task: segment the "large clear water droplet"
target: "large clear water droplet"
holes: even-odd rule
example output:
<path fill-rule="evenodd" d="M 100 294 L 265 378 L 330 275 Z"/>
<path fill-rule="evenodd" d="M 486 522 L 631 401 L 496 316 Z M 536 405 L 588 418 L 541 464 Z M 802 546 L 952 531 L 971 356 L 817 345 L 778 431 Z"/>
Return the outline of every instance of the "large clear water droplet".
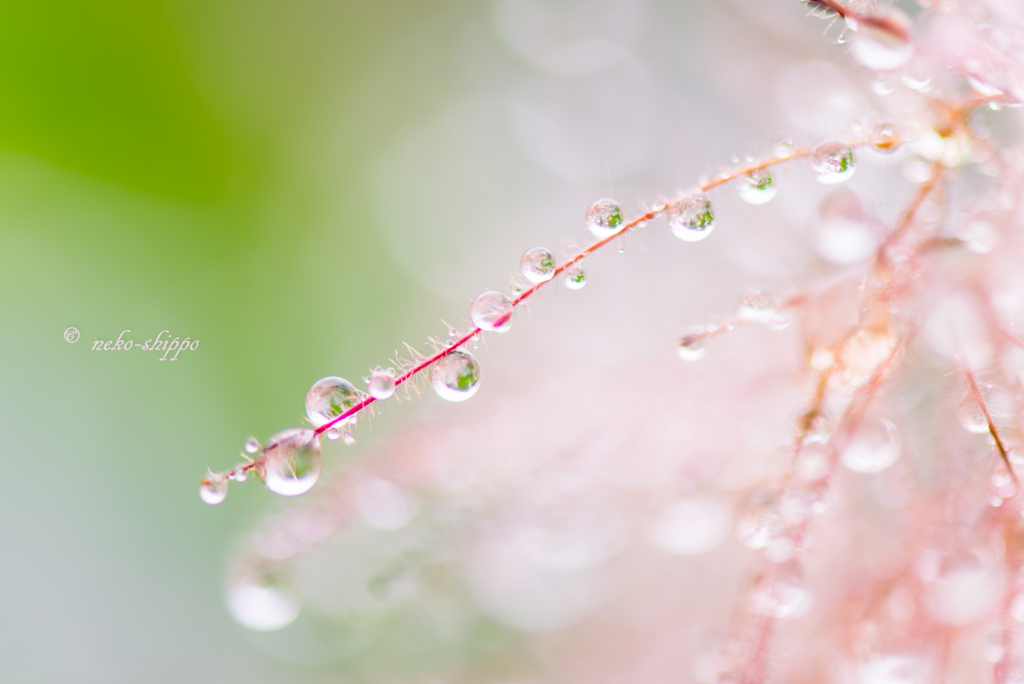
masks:
<path fill-rule="evenodd" d="M 874 71 L 892 71 L 905 65 L 914 54 L 914 45 L 910 37 L 911 20 L 904 12 L 894 7 L 881 7 L 862 18 L 858 23 L 857 33 L 851 44 L 851 55 L 860 64 Z"/>
<path fill-rule="evenodd" d="M 385 370 L 378 367 L 374 369 L 370 377 L 368 385 L 368 393 L 377 400 L 381 401 L 389 399 L 394 395 L 396 386 L 394 373 Z"/>
<path fill-rule="evenodd" d="M 319 439 L 313 431 L 293 427 L 277 433 L 269 439 L 263 455 L 263 464 L 265 484 L 272 492 L 285 496 L 294 496 L 303 494 L 311 489 L 319 477 L 322 466 L 322 454 Z"/>
<path fill-rule="evenodd" d="M 696 193 L 683 198 L 669 207 L 668 214 L 669 225 L 675 235 L 685 241 L 694 242 L 706 238 L 714 228 L 714 215 L 710 200 L 705 193 Z"/>
<path fill-rule="evenodd" d="M 360 394 L 350 382 L 342 378 L 332 376 L 323 378 L 314 384 L 306 395 L 305 404 L 307 415 L 314 426 L 318 427 L 327 423 L 356 405 L 361 399 Z M 342 422 L 351 422 L 351 416 Z"/>
<path fill-rule="evenodd" d="M 566 273 L 565 286 L 571 290 L 578 290 L 583 288 L 586 283 L 586 277 L 584 272 L 581 268 L 573 266 L 569 268 Z"/>
<path fill-rule="evenodd" d="M 542 247 L 536 247 L 525 252 L 521 260 L 521 272 L 531 283 L 540 283 L 549 280 L 553 277 L 556 266 L 554 258 L 551 252 Z"/>
<path fill-rule="evenodd" d="M 436 394 L 447 401 L 458 402 L 463 401 L 473 396 L 479 387 L 480 375 L 480 369 L 477 361 L 470 353 L 460 350 L 455 350 L 434 364 L 431 370 L 431 381 Z"/>
<path fill-rule="evenodd" d="M 854 472 L 867 473 L 881 472 L 894 464 L 900 455 L 901 441 L 896 427 L 890 420 L 868 420 L 863 421 L 851 437 L 841 454 L 840 458 L 843 465 Z"/>
<path fill-rule="evenodd" d="M 500 292 L 492 291 L 486 291 L 480 295 L 473 301 L 470 311 L 470 318 L 474 325 L 482 330 L 503 333 L 510 329 L 513 311 L 514 308 L 510 299 Z"/>
<path fill-rule="evenodd" d="M 217 505 L 221 503 L 225 500 L 228 489 L 228 485 L 227 478 L 211 471 L 208 475 L 201 480 L 199 487 L 199 494 L 202 501 L 207 504 L 212 505 Z"/>
<path fill-rule="evenodd" d="M 844 143 L 836 141 L 828 141 L 820 144 L 812 151 L 809 161 L 812 169 L 816 176 L 818 181 L 824 184 L 836 184 L 848 180 L 853 174 L 855 170 L 853 152 L 852 148 Z"/>
<path fill-rule="evenodd" d="M 983 411 L 982 407 L 971 390 L 967 390 L 958 407 L 957 414 L 958 419 L 962 426 L 970 432 L 978 434 L 985 434 L 989 432 L 988 424 Z"/>
<path fill-rule="evenodd" d="M 245 442 L 244 447 L 244 451 L 248 454 L 252 455 L 258 452 L 260 448 L 260 443 L 254 436 Z"/>
<path fill-rule="evenodd" d="M 624 223 L 620 205 L 613 199 L 606 198 L 596 201 L 588 210 L 586 216 L 586 223 L 589 230 L 597 237 L 602 239 L 610 236 L 617 232 Z"/>
<path fill-rule="evenodd" d="M 250 629 L 260 631 L 270 631 L 282 628 L 291 623 L 299 614 L 302 604 L 301 596 L 289 574 L 282 568 L 260 568 L 237 574 L 229 579 L 226 590 L 227 605 L 231 614 L 238 623 Z"/>
<path fill-rule="evenodd" d="M 737 180 L 737 187 L 739 196 L 748 203 L 755 205 L 765 204 L 776 196 L 777 190 L 773 177 L 768 169 L 759 169 L 750 172 Z"/>

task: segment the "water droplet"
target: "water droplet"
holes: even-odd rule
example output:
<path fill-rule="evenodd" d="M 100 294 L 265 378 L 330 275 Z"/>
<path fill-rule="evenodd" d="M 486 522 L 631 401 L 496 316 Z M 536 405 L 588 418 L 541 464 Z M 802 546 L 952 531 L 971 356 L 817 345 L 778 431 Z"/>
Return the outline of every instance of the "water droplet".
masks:
<path fill-rule="evenodd" d="M 789 137 L 780 137 L 773 140 L 771 144 L 772 151 L 775 156 L 780 158 L 789 156 L 794 151 L 795 147 L 794 141 Z"/>
<path fill-rule="evenodd" d="M 352 446 L 356 441 L 354 436 L 349 426 L 345 426 L 341 432 L 341 439 L 343 443 L 347 446 Z"/>
<path fill-rule="evenodd" d="M 584 271 L 578 267 L 572 267 L 568 269 L 565 280 L 565 286 L 572 290 L 578 290 L 583 288 L 586 283 L 586 277 Z"/>
<path fill-rule="evenodd" d="M 872 91 L 877 95 L 884 96 L 891 94 L 894 90 L 894 86 L 889 78 L 882 76 L 873 81 L 871 84 Z"/>
<path fill-rule="evenodd" d="M 612 235 L 624 224 L 620 205 L 613 199 L 604 198 L 597 201 L 588 209 L 586 216 L 586 223 L 589 230 L 598 238 L 602 239 Z"/>
<path fill-rule="evenodd" d="M 914 53 L 914 45 L 910 37 L 911 20 L 905 13 L 894 7 L 882 7 L 861 17 L 859 23 L 858 31 L 851 45 L 851 55 L 860 64 L 874 71 L 891 71 L 899 68 L 908 62 Z"/>
<path fill-rule="evenodd" d="M 368 392 L 371 396 L 380 401 L 389 399 L 394 395 L 396 387 L 394 374 L 378 367 L 372 372 L 368 388 Z"/>
<path fill-rule="evenodd" d="M 483 330 L 504 333 L 510 329 L 512 316 L 514 308 L 509 298 L 499 292 L 487 291 L 477 297 L 471 305 L 470 316 L 474 325 Z"/>
<path fill-rule="evenodd" d="M 207 504 L 213 505 L 217 505 L 223 502 L 227 496 L 228 486 L 227 478 L 222 475 L 210 471 L 207 476 L 202 479 L 199 486 L 199 494 L 202 501 Z"/>
<path fill-rule="evenodd" d="M 775 301 L 773 297 L 761 290 L 752 290 L 745 295 L 742 299 L 738 311 L 738 316 L 743 319 L 751 322 L 760 323 L 768 323 L 776 316 Z"/>
<path fill-rule="evenodd" d="M 338 440 L 340 436 L 340 431 L 337 427 L 332 427 L 325 432 L 325 435 L 329 440 L 334 441 Z"/>
<path fill-rule="evenodd" d="M 810 595 L 801 569 L 798 563 L 790 562 L 772 569 L 760 576 L 755 583 L 750 596 L 750 608 L 756 613 L 777 618 L 795 617 L 801 614 L 809 607 Z"/>
<path fill-rule="evenodd" d="M 237 467 L 232 476 L 232 479 L 237 482 L 241 483 L 246 481 L 248 472 L 240 466 Z"/>
<path fill-rule="evenodd" d="M 714 216 L 710 200 L 705 193 L 696 193 L 683 198 L 669 207 L 668 216 L 669 225 L 675 235 L 684 241 L 693 242 L 706 238 L 714 228 Z"/>
<path fill-rule="evenodd" d="M 810 165 L 819 182 L 826 184 L 836 184 L 849 179 L 853 174 L 855 170 L 853 152 L 852 148 L 845 144 L 837 141 L 828 141 L 820 144 L 812 151 L 810 158 Z"/>
<path fill-rule="evenodd" d="M 918 92 L 927 92 L 931 90 L 931 85 L 932 81 L 931 77 L 924 74 L 916 74 L 908 72 L 901 75 L 902 82 L 909 88 Z"/>
<path fill-rule="evenodd" d="M 1004 462 L 1000 461 L 997 465 L 995 470 L 991 478 L 991 481 L 995 495 L 1002 499 L 1007 499 L 1013 497 L 1017 491 L 1017 484 Z"/>
<path fill-rule="evenodd" d="M 677 352 L 680 358 L 686 361 L 696 361 L 702 358 L 705 354 L 705 343 L 707 334 L 705 329 L 698 327 L 691 327 L 681 336 L 677 344 Z"/>
<path fill-rule="evenodd" d="M 890 122 L 878 122 L 872 128 L 870 135 L 870 140 L 875 149 L 885 153 L 891 153 L 896 151 L 902 143 L 902 139 L 898 130 L 894 124 Z"/>
<path fill-rule="evenodd" d="M 431 371 L 431 381 L 436 393 L 444 400 L 456 402 L 463 401 L 471 397 L 479 389 L 480 373 L 479 364 L 470 353 L 460 350 L 455 350 L 434 364 Z"/>
<path fill-rule="evenodd" d="M 957 414 L 959 421 L 964 428 L 970 432 L 978 434 L 986 434 L 990 431 L 982 407 L 977 400 L 973 392 L 969 390 L 965 394 L 958 407 Z"/>
<path fill-rule="evenodd" d="M 896 427 L 890 420 L 867 420 L 863 421 L 851 437 L 840 456 L 841 462 L 851 471 L 863 473 L 875 473 L 883 471 L 893 465 L 900 455 L 901 441 Z"/>
<path fill-rule="evenodd" d="M 322 455 L 319 439 L 313 431 L 297 428 L 290 428 L 277 433 L 269 439 L 263 455 L 263 462 L 265 482 L 268 489 L 282 496 L 294 496 L 303 494 L 311 489 L 319 477 L 322 465 Z"/>
<path fill-rule="evenodd" d="M 305 404 L 307 415 L 314 426 L 319 427 L 327 423 L 356 405 L 360 400 L 360 392 L 348 381 L 339 377 L 325 377 L 314 384 L 306 395 Z M 351 415 L 342 422 L 349 422 L 352 418 Z"/>
<path fill-rule="evenodd" d="M 546 249 L 542 247 L 536 247 L 525 252 L 521 260 L 521 271 L 524 276 L 533 283 L 539 283 L 548 281 L 553 277 L 556 266 L 553 255 Z"/>
<path fill-rule="evenodd" d="M 741 198 L 748 203 L 755 205 L 765 204 L 773 198 L 777 192 L 773 177 L 767 169 L 759 169 L 750 172 L 739 179 L 737 186 L 738 192 Z"/>
<path fill-rule="evenodd" d="M 260 568 L 241 573 L 229 579 L 226 594 L 228 608 L 235 620 L 245 627 L 259 631 L 270 631 L 282 628 L 291 623 L 301 611 L 302 600 L 291 578 L 283 568 Z"/>
<path fill-rule="evenodd" d="M 736 532 L 738 540 L 748 548 L 761 549 L 766 548 L 773 538 L 782 531 L 783 525 L 777 502 L 773 497 L 763 496 L 754 501 L 750 506 L 746 515 L 737 525 Z"/>
<path fill-rule="evenodd" d="M 249 454 L 254 454 L 258 452 L 260 448 L 260 443 L 256 438 L 252 437 L 244 443 L 244 451 Z"/>

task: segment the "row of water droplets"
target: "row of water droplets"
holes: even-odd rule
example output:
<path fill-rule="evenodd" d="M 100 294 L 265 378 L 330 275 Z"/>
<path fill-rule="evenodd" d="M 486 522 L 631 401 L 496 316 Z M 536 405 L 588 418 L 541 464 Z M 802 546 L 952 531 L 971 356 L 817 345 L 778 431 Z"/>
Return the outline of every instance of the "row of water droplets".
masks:
<path fill-rule="evenodd" d="M 200 499 L 209 504 L 219 504 L 225 499 L 229 480 L 244 481 L 252 469 L 273 492 L 289 497 L 305 493 L 316 483 L 323 465 L 319 436 L 322 431 L 331 440 L 341 439 L 346 445 L 355 442 L 351 430 L 358 417 L 354 414 L 337 421 L 337 417 L 373 401 L 384 401 L 394 396 L 397 384 L 410 378 L 411 372 L 397 378 L 395 369 L 376 367 L 366 379 L 368 387 L 365 395 L 343 378 L 331 376 L 317 381 L 306 395 L 307 416 L 316 429 L 291 428 L 274 434 L 264 447 L 251 438 L 242 450 L 245 461 L 226 473 L 209 472 L 200 484 Z M 516 304 L 537 288 L 564 271 L 566 288 L 578 290 L 586 284 L 586 275 L 578 263 L 590 250 L 580 253 L 559 268 L 550 250 L 537 246 L 526 251 L 519 264 L 522 275 L 532 286 L 530 291 L 515 293 L 514 298 L 498 291 L 486 291 L 472 301 L 469 317 L 476 329 L 456 346 L 451 339 L 435 353 L 436 361 L 415 355 L 429 365 L 431 386 L 442 399 L 455 402 L 468 400 L 479 388 L 480 368 L 475 356 L 462 346 L 467 338 L 475 340 L 477 331 L 508 332 Z M 655 207 L 653 214 L 667 210 L 668 223 L 674 235 L 690 243 L 707 238 L 714 226 L 714 214 L 709 197 L 702 191 L 688 194 L 670 204 Z M 817 146 L 809 155 L 810 166 L 820 181 L 829 185 L 848 179 L 854 172 L 853 148 L 848 144 L 830 140 Z M 586 212 L 586 227 L 601 241 L 608 240 L 629 226 L 624 220 L 620 204 L 613 199 L 600 199 Z M 773 199 L 777 190 L 773 176 L 768 169 L 758 165 L 740 176 L 739 195 L 751 204 L 763 204 Z M 754 294 L 740 308 L 750 320 L 771 321 L 778 327 L 785 327 L 785 316 L 777 312 L 767 296 Z M 879 149 L 888 149 L 899 143 L 891 126 L 882 123 L 874 129 L 872 140 Z M 694 336 L 691 344 L 680 343 L 680 356 L 699 359 L 703 352 L 703 336 Z M 775 163 L 798 155 L 791 140 L 785 139 L 774 143 Z M 703 182 L 701 186 L 716 185 L 734 177 L 727 172 L 717 180 Z M 452 328 L 451 337 L 459 336 Z"/>

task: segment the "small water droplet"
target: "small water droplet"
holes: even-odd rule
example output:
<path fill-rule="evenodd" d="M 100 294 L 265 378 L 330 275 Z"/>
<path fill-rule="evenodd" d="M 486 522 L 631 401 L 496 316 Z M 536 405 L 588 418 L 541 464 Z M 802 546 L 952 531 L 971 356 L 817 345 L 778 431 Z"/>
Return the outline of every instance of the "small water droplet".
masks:
<path fill-rule="evenodd" d="M 347 446 L 352 446 L 356 441 L 354 436 L 349 426 L 345 426 L 341 432 L 341 442 Z"/>
<path fill-rule="evenodd" d="M 868 419 L 863 421 L 848 441 L 840 456 L 841 463 L 852 471 L 862 473 L 875 473 L 883 471 L 893 465 L 899 457 L 901 449 L 901 441 L 896 426 L 889 420 L 874 420 Z"/>
<path fill-rule="evenodd" d="M 556 266 L 554 258 L 551 252 L 542 247 L 535 247 L 525 252 L 521 260 L 521 272 L 527 279 L 533 283 L 538 283 L 545 282 L 553 277 Z"/>
<path fill-rule="evenodd" d="M 360 400 L 360 393 L 350 382 L 342 378 L 333 376 L 323 378 L 313 385 L 306 396 L 305 403 L 307 415 L 314 426 L 318 427 L 329 422 L 358 404 Z M 349 422 L 352 418 L 351 415 L 342 422 Z"/>
<path fill-rule="evenodd" d="M 837 36 L 836 41 L 837 44 L 845 44 L 847 41 L 847 30 L 845 29 Z"/>
<path fill-rule="evenodd" d="M 332 427 L 325 432 L 325 436 L 326 436 L 328 440 L 335 441 L 339 439 L 340 435 L 340 431 L 337 427 Z"/>
<path fill-rule="evenodd" d="M 270 631 L 282 628 L 291 623 L 300 612 L 302 603 L 301 597 L 288 573 L 282 568 L 259 568 L 237 574 L 228 581 L 226 594 L 228 608 L 235 620 L 247 628 L 259 631 Z"/>
<path fill-rule="evenodd" d="M 793 139 L 789 137 L 780 137 L 773 140 L 771 144 L 772 152 L 776 157 L 780 158 L 789 156 L 794 151 L 795 147 Z"/>
<path fill-rule="evenodd" d="M 809 160 L 812 169 L 816 176 L 818 181 L 824 184 L 836 184 L 849 179 L 853 174 L 855 170 L 853 152 L 852 148 L 845 144 L 837 141 L 828 141 L 818 145 L 813 151 Z"/>
<path fill-rule="evenodd" d="M 244 451 L 249 454 L 254 454 L 258 452 L 260 448 L 260 443 L 254 436 L 245 442 L 244 447 Z"/>
<path fill-rule="evenodd" d="M 787 311 L 777 311 L 767 323 L 768 328 L 773 331 L 779 331 L 787 329 L 792 322 L 792 317 Z"/>
<path fill-rule="evenodd" d="M 776 315 L 775 301 L 772 296 L 761 290 L 752 290 L 743 297 L 740 303 L 738 311 L 738 316 L 743 319 L 751 322 L 760 323 L 769 323 Z"/>
<path fill-rule="evenodd" d="M 700 359 L 704 356 L 706 351 L 705 346 L 707 332 L 704 328 L 698 327 L 691 327 L 684 332 L 677 343 L 677 353 L 680 358 L 686 361 L 696 361 Z"/>
<path fill-rule="evenodd" d="M 772 539 L 783 530 L 783 525 L 777 501 L 773 497 L 763 496 L 754 500 L 745 516 L 737 525 L 736 532 L 738 540 L 747 547 L 753 549 L 762 549 L 768 546 Z"/>
<path fill-rule="evenodd" d="M 896 151 L 902 143 L 902 138 L 894 123 L 882 121 L 875 124 L 872 128 L 870 138 L 872 145 L 878 150 L 885 153 L 891 153 Z"/>
<path fill-rule="evenodd" d="M 797 562 L 793 561 L 772 569 L 758 578 L 751 592 L 750 601 L 751 610 L 759 614 L 779 618 L 795 617 L 803 612 L 810 600 L 810 595 L 801 569 Z"/>
<path fill-rule="evenodd" d="M 992 475 L 991 481 L 995 495 L 1003 499 L 1011 498 L 1017 493 L 1017 484 L 1004 462 L 999 461 Z"/>
<path fill-rule="evenodd" d="M 319 440 L 313 431 L 297 428 L 290 428 L 277 433 L 269 439 L 263 455 L 266 487 L 281 496 L 294 496 L 303 494 L 311 489 L 319 477 L 322 466 L 322 454 Z"/>
<path fill-rule="evenodd" d="M 927 92 L 931 90 L 931 77 L 924 74 L 916 74 L 908 72 L 901 75 L 901 81 L 909 88 L 918 92 Z"/>
<path fill-rule="evenodd" d="M 669 207 L 668 218 L 670 227 L 675 235 L 684 241 L 693 242 L 706 238 L 714 228 L 714 215 L 710 201 L 705 193 L 697 193 L 685 197 Z"/>
<path fill-rule="evenodd" d="M 241 483 L 246 481 L 248 473 L 242 466 L 237 466 L 232 476 L 232 479 L 237 482 Z"/>
<path fill-rule="evenodd" d="M 737 180 L 737 192 L 743 200 L 750 204 L 757 205 L 765 204 L 776 196 L 777 190 L 773 178 L 768 169 L 758 169 L 752 171 Z"/>
<path fill-rule="evenodd" d="M 568 269 L 565 280 L 566 287 L 572 290 L 578 290 L 584 287 L 586 283 L 586 277 L 584 271 L 580 268 L 575 266 Z"/>
<path fill-rule="evenodd" d="M 597 201 L 588 209 L 586 216 L 586 223 L 589 230 L 598 238 L 602 239 L 611 235 L 618 231 L 623 224 L 623 219 L 620 205 L 613 199 L 605 198 Z"/>
<path fill-rule="evenodd" d="M 957 414 L 958 419 L 962 426 L 970 432 L 977 434 L 986 434 L 990 431 L 982 408 L 972 391 L 968 390 L 965 394 L 958 407 Z"/>
<path fill-rule="evenodd" d="M 892 71 L 901 67 L 908 62 L 914 53 L 914 45 L 910 38 L 911 20 L 904 12 L 894 7 L 886 6 L 864 15 L 859 22 L 858 32 L 852 41 L 851 50 L 852 57 L 863 66 L 875 71 Z"/>
<path fill-rule="evenodd" d="M 509 298 L 499 292 L 487 291 L 480 295 L 473 301 L 470 311 L 470 317 L 474 325 L 483 330 L 504 333 L 510 329 L 513 310 L 513 306 Z"/>
<path fill-rule="evenodd" d="M 891 94 L 894 90 L 894 86 L 889 78 L 880 75 L 880 77 L 871 82 L 871 88 L 874 93 L 881 96 L 885 96 Z"/>
<path fill-rule="evenodd" d="M 368 392 L 371 396 L 380 401 L 389 399 L 394 395 L 396 386 L 393 372 L 386 371 L 378 367 L 371 374 Z"/>
<path fill-rule="evenodd" d="M 227 478 L 220 474 L 214 473 L 210 471 L 207 476 L 202 479 L 199 486 L 199 494 L 202 501 L 207 504 L 212 505 L 217 505 L 223 502 L 227 496 L 228 486 Z"/>
<path fill-rule="evenodd" d="M 443 399 L 454 402 L 464 401 L 472 396 L 479 389 L 480 372 L 479 365 L 475 358 L 469 353 L 461 350 L 455 350 L 434 364 L 431 371 L 431 382 L 436 393 Z"/>

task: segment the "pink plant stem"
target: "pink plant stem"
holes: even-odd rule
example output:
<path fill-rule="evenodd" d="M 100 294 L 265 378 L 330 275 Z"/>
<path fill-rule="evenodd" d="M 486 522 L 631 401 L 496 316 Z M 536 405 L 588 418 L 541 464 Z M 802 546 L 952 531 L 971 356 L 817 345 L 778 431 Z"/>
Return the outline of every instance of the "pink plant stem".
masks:
<path fill-rule="evenodd" d="M 1008 454 L 981 393 L 973 374 L 970 369 L 965 366 L 965 373 L 969 386 L 971 392 L 981 408 L 987 424 L 989 432 L 993 438 L 998 451 L 1009 472 L 1016 482 L 1017 478 L 1009 459 Z"/>
<path fill-rule="evenodd" d="M 671 203 L 660 203 L 656 208 L 632 219 L 611 235 L 597 241 L 574 255 L 556 267 L 551 279 L 533 285 L 512 299 L 513 306 L 517 306 L 545 285 L 592 253 L 641 224 L 645 223 L 665 212 Z M 812 149 L 805 147 L 795 149 L 788 154 L 766 158 L 735 169 L 680 193 L 680 197 L 699 192 L 703 192 L 755 171 L 808 155 Z M 463 346 L 483 330 L 475 327 L 457 338 L 452 344 L 423 359 L 394 379 L 396 388 L 406 383 L 419 373 Z M 314 434 L 321 434 L 375 403 L 376 399 L 367 395 L 356 404 L 326 423 L 314 429 Z M 867 143 L 862 139 L 852 143 L 856 147 Z M 256 463 L 250 463 L 240 469 L 247 470 L 254 467 Z M 277 444 L 269 444 L 264 449 L 273 449 Z"/>

